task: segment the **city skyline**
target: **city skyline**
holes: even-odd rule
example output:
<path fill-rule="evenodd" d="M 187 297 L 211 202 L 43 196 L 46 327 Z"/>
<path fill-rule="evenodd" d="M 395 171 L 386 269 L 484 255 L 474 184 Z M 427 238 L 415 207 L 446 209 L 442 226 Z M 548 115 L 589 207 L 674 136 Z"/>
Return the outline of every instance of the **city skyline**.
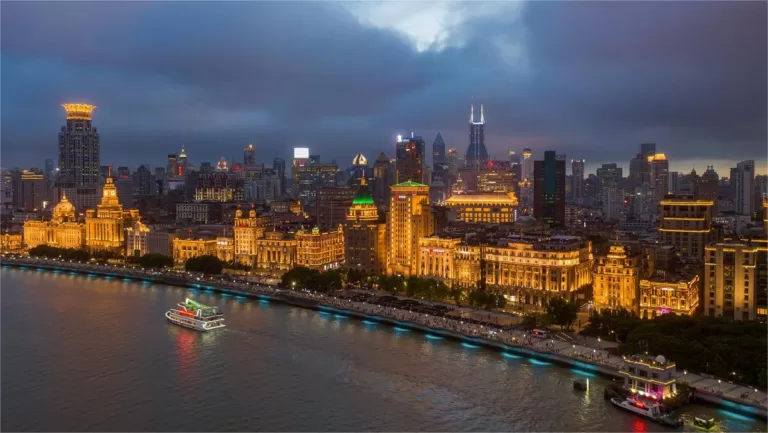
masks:
<path fill-rule="evenodd" d="M 686 172 L 712 165 L 722 177 L 741 160 L 755 159 L 757 174 L 765 174 L 765 29 L 756 17 L 765 16 L 765 3 L 588 4 L 479 4 L 463 19 L 464 4 L 403 6 L 345 5 L 312 4 L 295 11 L 278 4 L 252 3 L 215 7 L 217 21 L 197 30 L 181 26 L 175 37 L 163 37 L 151 47 L 136 27 L 153 34 L 177 13 L 190 18 L 212 11 L 204 4 L 116 4 L 125 13 L 111 13 L 101 4 L 53 5 L 3 3 L 3 105 L 15 110 L 3 110 L 3 166 L 37 167 L 56 154 L 51 132 L 59 129 L 63 119 L 60 103 L 87 102 L 100 106 L 94 116 L 102 137 L 102 161 L 137 168 L 141 163 L 162 167 L 164 156 L 185 147 L 193 162 L 239 159 L 244 145 L 254 143 L 257 161 L 269 164 L 275 156 L 289 159 L 291 147 L 307 146 L 326 160 L 336 159 L 342 168 L 360 151 L 372 160 L 382 151 L 394 157 L 396 135 L 414 132 L 430 144 L 439 131 L 450 149 L 467 150 L 467 105 L 485 105 L 486 143 L 492 159 L 506 159 L 507 151 L 530 147 L 538 159 L 549 149 L 573 159 L 586 159 L 585 174 L 611 161 L 626 169 L 640 142 L 654 142 L 669 158 L 671 171 Z M 291 34 L 276 43 L 282 54 L 251 45 L 262 33 L 274 30 L 264 17 L 303 24 L 309 34 L 322 32 L 326 58 L 303 53 L 317 47 Z M 415 32 L 409 26 L 384 24 L 381 15 L 410 12 L 417 18 L 437 12 L 446 19 Z M 191 30 L 208 40 L 201 51 L 192 51 L 182 41 Z M 190 62 L 203 62 L 208 54 L 227 67 L 189 71 Z M 99 25 L 87 29 L 69 28 L 62 17 L 85 17 Z M 551 35 L 541 32 L 562 13 L 573 18 Z M 580 36 L 575 26 L 604 20 L 605 27 Z M 78 37 L 88 43 L 62 46 L 57 38 L 62 31 Z M 671 30 L 657 16 L 690 18 Z M 509 16 L 513 27 L 530 35 L 526 39 L 507 29 L 499 15 Z M 173 50 L 177 58 L 172 61 L 156 56 L 159 49 Z M 631 47 L 637 58 L 626 58 L 618 43 Z M 250 16 L 255 17 L 253 35 L 243 34 Z M 425 101 L 428 109 L 408 110 L 415 101 Z M 621 33 L 620 42 L 601 37 L 607 32 Z M 295 77 L 271 74 L 281 68 L 296 73 Z M 430 31 L 437 35 L 434 44 L 424 43 Z M 624 26 L 630 18 L 649 25 Z M 569 77 L 558 75 L 559 68 L 571 68 Z M 379 57 L 363 66 L 369 52 Z M 478 30 L 485 24 L 489 42 Z M 351 36 L 359 42 L 338 44 Z M 244 49 L 231 45 L 242 39 Z M 362 58 L 351 65 L 346 58 Z"/>

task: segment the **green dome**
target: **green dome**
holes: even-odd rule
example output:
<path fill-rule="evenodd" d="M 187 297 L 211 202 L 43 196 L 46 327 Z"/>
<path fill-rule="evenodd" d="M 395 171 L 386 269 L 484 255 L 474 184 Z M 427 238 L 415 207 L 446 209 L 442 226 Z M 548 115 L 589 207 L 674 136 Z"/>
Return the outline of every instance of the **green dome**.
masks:
<path fill-rule="evenodd" d="M 375 203 L 370 192 L 369 191 L 367 185 L 362 185 L 359 189 L 353 201 L 353 205 L 374 205 Z"/>

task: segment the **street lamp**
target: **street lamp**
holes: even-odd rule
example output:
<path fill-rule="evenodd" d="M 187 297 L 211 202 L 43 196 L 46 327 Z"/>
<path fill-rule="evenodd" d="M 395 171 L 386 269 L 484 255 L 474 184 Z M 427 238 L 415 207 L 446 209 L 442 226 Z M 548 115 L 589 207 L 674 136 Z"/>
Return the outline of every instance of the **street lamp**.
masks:
<path fill-rule="evenodd" d="M 718 391 L 720 391 L 721 385 L 721 381 L 722 380 L 718 379 Z"/>

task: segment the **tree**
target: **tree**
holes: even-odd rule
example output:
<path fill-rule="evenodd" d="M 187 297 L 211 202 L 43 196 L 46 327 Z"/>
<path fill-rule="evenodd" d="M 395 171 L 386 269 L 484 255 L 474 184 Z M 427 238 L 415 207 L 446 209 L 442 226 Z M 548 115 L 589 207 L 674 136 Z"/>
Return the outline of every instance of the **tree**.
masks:
<path fill-rule="evenodd" d="M 460 307 L 463 300 L 465 296 L 464 291 L 459 287 L 455 286 L 451 288 L 450 287 L 449 294 L 450 298 L 453 300 L 456 305 Z"/>
<path fill-rule="evenodd" d="M 37 257 L 58 258 L 66 260 L 72 260 L 84 262 L 90 260 L 91 256 L 89 252 L 82 249 L 75 249 L 61 248 L 44 245 L 38 245 L 38 246 L 31 248 L 28 252 L 30 256 Z"/>
<path fill-rule="evenodd" d="M 190 272 L 201 272 L 207 274 L 221 274 L 223 268 L 222 263 L 216 256 L 208 255 L 204 255 L 188 259 L 185 264 L 185 269 Z"/>
<path fill-rule="evenodd" d="M 174 263 L 173 259 L 170 257 L 165 255 L 154 253 L 149 253 L 143 255 L 136 260 L 137 264 L 144 268 L 158 268 L 173 267 Z"/>
<path fill-rule="evenodd" d="M 529 329 L 533 329 L 539 326 L 541 321 L 541 314 L 533 312 L 534 313 L 529 313 L 524 315 L 521 323 L 524 328 Z"/>
<path fill-rule="evenodd" d="M 546 307 L 546 313 L 551 322 L 560 326 L 561 328 L 570 329 L 573 323 L 577 319 L 578 306 L 574 303 L 559 297 L 557 297 L 548 301 Z"/>
<path fill-rule="evenodd" d="M 309 268 L 301 266 L 296 266 L 282 276 L 281 281 L 282 285 L 289 288 L 299 288 L 299 289 L 307 287 L 311 276 L 312 276 L 315 271 Z"/>

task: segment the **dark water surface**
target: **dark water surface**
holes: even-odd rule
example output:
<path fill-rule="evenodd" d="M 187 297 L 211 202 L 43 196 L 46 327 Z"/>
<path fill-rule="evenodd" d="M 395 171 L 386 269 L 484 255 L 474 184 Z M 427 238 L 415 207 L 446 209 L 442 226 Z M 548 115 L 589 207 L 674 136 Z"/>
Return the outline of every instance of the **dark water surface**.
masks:
<path fill-rule="evenodd" d="M 602 396 L 606 379 L 524 358 L 513 357 L 447 340 L 429 339 L 421 333 L 397 331 L 390 326 L 256 300 L 161 285 L 4 267 L 1 275 L 2 303 L 2 430 L 91 431 L 352 431 L 367 430 L 390 431 L 668 431 L 609 405 Z M 166 323 L 164 312 L 186 296 L 223 308 L 228 328 L 203 334 Z M 708 413 L 720 421 L 720 431 L 766 431 L 764 422 L 718 409 L 692 405 L 683 413 L 689 424 L 692 413 Z M 572 391 L 573 379 L 589 375 L 591 386 L 588 393 Z"/>

